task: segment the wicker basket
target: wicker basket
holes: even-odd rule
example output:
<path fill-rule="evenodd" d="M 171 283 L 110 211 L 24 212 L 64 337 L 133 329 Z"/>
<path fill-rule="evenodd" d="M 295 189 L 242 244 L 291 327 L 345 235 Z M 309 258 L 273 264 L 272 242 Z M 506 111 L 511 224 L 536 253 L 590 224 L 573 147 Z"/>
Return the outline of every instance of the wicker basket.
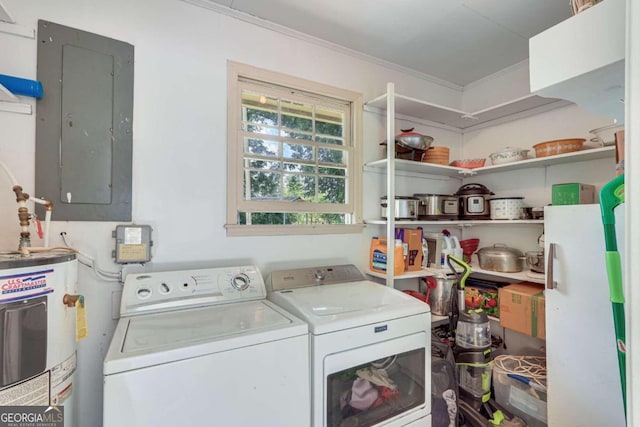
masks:
<path fill-rule="evenodd" d="M 443 165 L 449 165 L 449 147 L 437 146 L 436 147 L 432 147 L 427 150 L 424 155 L 422 160 L 423 162 L 432 163 Z"/>
<path fill-rule="evenodd" d="M 599 2 L 601 0 L 571 0 L 571 4 L 573 13 L 575 15 L 583 11 Z"/>
<path fill-rule="evenodd" d="M 554 140 L 536 144 L 533 147 L 536 153 L 536 157 L 543 157 L 578 151 L 580 151 L 585 141 L 585 138 L 575 138 L 569 139 Z"/>

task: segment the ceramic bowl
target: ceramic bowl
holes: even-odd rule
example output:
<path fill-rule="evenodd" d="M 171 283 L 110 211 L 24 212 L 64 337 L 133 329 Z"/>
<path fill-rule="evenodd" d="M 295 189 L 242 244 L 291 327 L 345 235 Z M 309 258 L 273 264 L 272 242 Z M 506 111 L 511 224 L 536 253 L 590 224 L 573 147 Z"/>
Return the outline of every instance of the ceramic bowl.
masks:
<path fill-rule="evenodd" d="M 485 163 L 485 159 L 465 159 L 461 160 L 455 160 L 451 162 L 450 166 L 465 168 L 470 169 L 476 168 L 483 167 Z"/>
<path fill-rule="evenodd" d="M 530 151 L 526 149 L 507 147 L 502 150 L 493 153 L 489 156 L 491 160 L 493 165 L 504 164 L 523 160 L 527 158 L 527 153 Z"/>

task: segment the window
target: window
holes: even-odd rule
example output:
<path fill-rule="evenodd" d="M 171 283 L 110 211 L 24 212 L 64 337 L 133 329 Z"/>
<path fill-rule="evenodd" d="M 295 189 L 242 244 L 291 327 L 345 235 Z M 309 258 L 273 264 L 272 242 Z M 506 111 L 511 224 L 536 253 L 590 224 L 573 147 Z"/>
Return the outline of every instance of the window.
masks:
<path fill-rule="evenodd" d="M 228 122 L 228 208 L 227 229 L 229 235 L 314 234 L 356 232 L 362 229 L 360 191 L 361 183 L 360 146 L 362 99 L 359 94 L 236 63 L 229 61 Z"/>

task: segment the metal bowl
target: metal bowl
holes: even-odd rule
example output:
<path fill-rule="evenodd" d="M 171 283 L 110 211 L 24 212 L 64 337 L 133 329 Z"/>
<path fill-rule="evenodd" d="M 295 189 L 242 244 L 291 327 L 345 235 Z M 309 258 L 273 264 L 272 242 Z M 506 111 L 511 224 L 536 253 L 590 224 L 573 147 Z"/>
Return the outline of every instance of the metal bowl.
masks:
<path fill-rule="evenodd" d="M 544 251 L 528 251 L 525 253 L 526 257 L 526 262 L 529 267 L 531 271 L 539 273 L 545 273 L 545 268 Z"/>
<path fill-rule="evenodd" d="M 420 134 L 416 132 L 413 132 L 413 128 L 411 129 L 403 129 L 401 134 L 396 136 L 396 143 L 408 148 L 413 149 L 426 150 L 430 147 L 434 140 L 434 138 L 430 136 Z"/>

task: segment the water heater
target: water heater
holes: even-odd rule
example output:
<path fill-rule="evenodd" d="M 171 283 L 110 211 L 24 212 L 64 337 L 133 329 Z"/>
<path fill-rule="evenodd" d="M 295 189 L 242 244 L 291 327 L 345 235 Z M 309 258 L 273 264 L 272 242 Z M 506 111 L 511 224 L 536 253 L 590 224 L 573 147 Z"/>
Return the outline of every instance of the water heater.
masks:
<path fill-rule="evenodd" d="M 76 362 L 76 353 L 75 308 L 66 306 L 62 301 L 65 295 L 75 296 L 77 292 L 77 262 L 75 254 L 33 254 L 28 257 L 0 254 L 0 406 L 53 406 L 64 407 L 64 427 L 73 426 L 75 419 L 74 395 Z"/>

